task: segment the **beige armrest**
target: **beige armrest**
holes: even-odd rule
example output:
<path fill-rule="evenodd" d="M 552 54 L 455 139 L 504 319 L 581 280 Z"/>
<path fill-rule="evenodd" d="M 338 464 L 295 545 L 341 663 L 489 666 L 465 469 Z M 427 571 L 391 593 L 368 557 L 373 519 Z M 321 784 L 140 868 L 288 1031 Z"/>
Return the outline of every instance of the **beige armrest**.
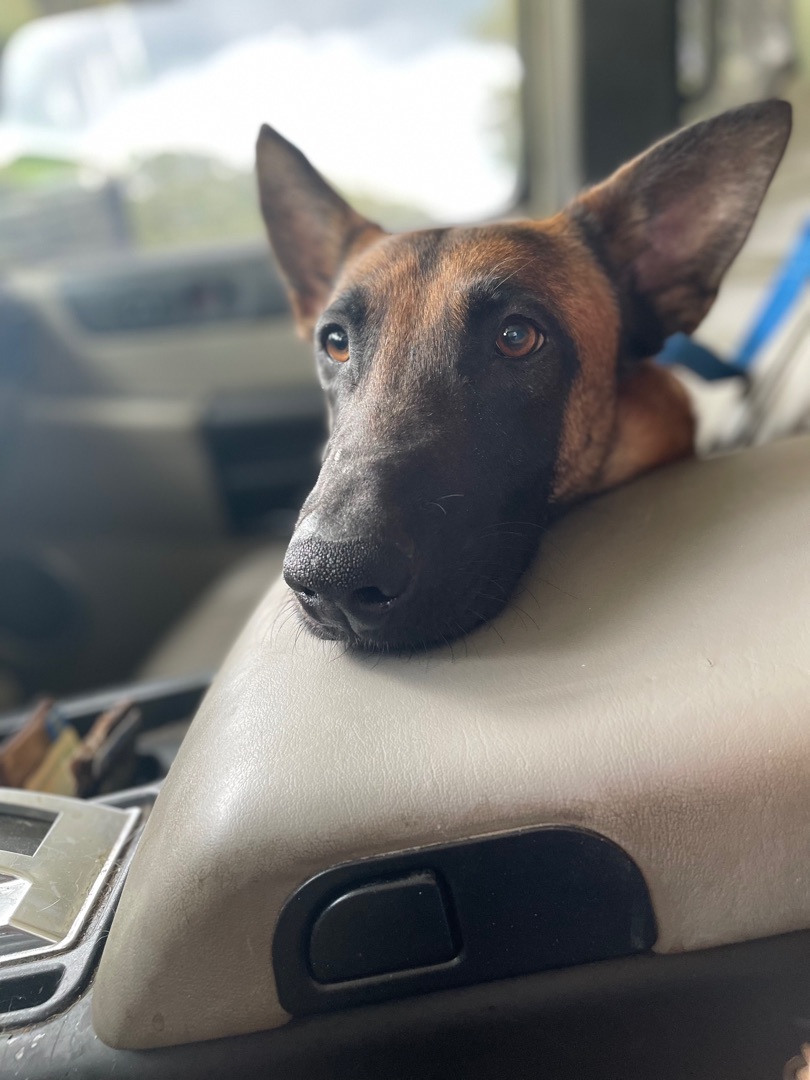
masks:
<path fill-rule="evenodd" d="M 281 586 L 274 587 L 235 645 L 191 729 L 146 829 L 104 955 L 93 998 L 96 1029 L 115 1046 L 146 1047 L 256 1030 L 284 1023 L 272 975 L 271 945 L 277 913 L 294 888 L 320 869 L 363 856 L 550 822 L 585 825 L 617 841 L 638 861 L 651 889 L 663 952 L 696 949 L 810 926 L 810 440 L 798 439 L 712 462 L 691 462 L 661 472 L 573 511 L 550 535 L 524 592 L 498 622 L 448 649 L 408 660 L 356 658 L 300 632 Z"/>

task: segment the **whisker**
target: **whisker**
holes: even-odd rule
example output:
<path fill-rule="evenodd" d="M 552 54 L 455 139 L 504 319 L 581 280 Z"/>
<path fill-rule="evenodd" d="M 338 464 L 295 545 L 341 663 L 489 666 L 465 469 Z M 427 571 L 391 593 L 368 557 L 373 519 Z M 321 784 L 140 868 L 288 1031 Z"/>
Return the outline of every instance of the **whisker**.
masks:
<path fill-rule="evenodd" d="M 488 625 L 498 636 L 503 644 L 505 644 L 505 640 L 495 624 L 487 620 L 477 611 L 470 606 L 469 610 L 474 615 L 484 624 Z"/>
<path fill-rule="evenodd" d="M 343 649 L 339 653 L 337 650 L 338 642 L 334 642 L 335 650 L 330 662 L 332 662 L 344 658 L 350 650 L 350 643 L 346 642 L 343 642 Z"/>
<path fill-rule="evenodd" d="M 464 493 L 453 493 L 437 498 L 437 499 L 426 504 L 429 506 L 437 506 L 447 516 L 447 510 L 440 504 L 445 501 L 445 500 L 464 497 Z"/>
<path fill-rule="evenodd" d="M 559 586 L 547 579 L 543 578 L 539 578 L 538 580 L 570 598 L 580 601 L 584 599 L 583 597 L 573 593 Z"/>
<path fill-rule="evenodd" d="M 496 284 L 495 289 L 499 288 L 502 286 L 513 277 L 530 265 L 533 261 L 533 259 L 528 259 Z"/>
<path fill-rule="evenodd" d="M 525 541 L 529 538 L 525 534 L 503 529 L 495 533 L 490 534 L 488 535 L 501 537 L 506 536 L 517 537 Z"/>
<path fill-rule="evenodd" d="M 277 627 L 275 632 L 276 634 L 275 641 L 271 641 L 274 647 L 278 643 L 278 639 L 291 620 L 295 618 L 297 614 L 293 609 L 287 612 L 282 623 Z"/>
<path fill-rule="evenodd" d="M 491 585 L 497 588 L 501 591 L 503 599 L 508 596 L 508 592 L 506 588 L 500 583 L 495 579 L 490 577 L 489 579 L 483 582 L 487 586 Z"/>
<path fill-rule="evenodd" d="M 298 607 L 292 594 L 285 597 L 280 608 L 270 625 L 263 638 L 263 644 L 266 642 L 267 636 L 272 635 L 280 619 L 285 615 L 285 623 Z"/>
<path fill-rule="evenodd" d="M 505 599 L 504 596 L 499 597 L 480 591 L 477 594 L 478 597 L 491 600 L 499 604 L 503 604 Z"/>
<path fill-rule="evenodd" d="M 561 545 L 547 536 L 551 529 L 550 525 L 531 522 L 514 520 L 490 524 L 483 527 L 470 538 L 474 541 L 495 536 L 507 535 L 504 531 L 507 527 L 530 528 L 547 535 L 544 542 L 544 547 L 549 547 L 562 554 Z"/>
<path fill-rule="evenodd" d="M 549 526 L 538 523 L 518 520 L 508 520 L 501 522 L 493 523 L 482 528 L 482 531 L 499 528 L 502 526 L 525 526 L 533 528 L 543 531 L 549 531 Z"/>
<path fill-rule="evenodd" d="M 469 638 L 468 633 L 461 623 L 456 622 L 455 624 L 465 645 L 465 656 L 469 658 L 469 647 L 468 649 Z M 480 659 L 480 650 L 477 648 L 477 642 L 474 646 L 478 658 Z"/>
<path fill-rule="evenodd" d="M 523 593 L 527 593 L 532 599 L 539 610 L 541 607 L 535 593 L 525 584 L 521 584 L 515 595 L 518 597 Z"/>
<path fill-rule="evenodd" d="M 523 616 L 529 619 L 538 631 L 540 630 L 539 625 L 535 619 L 530 615 L 520 606 L 516 604 L 512 604 L 512 608 L 516 610 Z"/>

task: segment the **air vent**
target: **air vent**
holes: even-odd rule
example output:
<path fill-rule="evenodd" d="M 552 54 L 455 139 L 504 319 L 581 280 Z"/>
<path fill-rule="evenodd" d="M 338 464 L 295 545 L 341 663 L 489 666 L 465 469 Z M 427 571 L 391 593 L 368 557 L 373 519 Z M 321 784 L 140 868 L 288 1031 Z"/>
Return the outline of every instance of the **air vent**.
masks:
<path fill-rule="evenodd" d="M 0 979 L 0 1014 L 7 1014 L 30 1009 L 44 1004 L 56 993 L 64 973 L 62 965 L 28 974 L 18 974 L 10 978 Z"/>
<path fill-rule="evenodd" d="M 42 946 L 42 939 L 38 936 L 8 925 L 0 925 L 0 958 L 25 952 L 30 949 L 35 949 Z M 2 897 L 3 875 L 0 875 L 0 897 Z M 6 881 L 15 880 L 6 878 Z"/>
<path fill-rule="evenodd" d="M 128 334 L 185 326 L 198 326 L 237 320 L 251 321 L 288 314 L 288 306 L 284 289 L 264 248 L 234 253 L 157 260 L 142 259 L 122 265 L 107 265 L 99 270 L 72 274 L 62 285 L 62 300 L 83 330 L 91 333 Z"/>

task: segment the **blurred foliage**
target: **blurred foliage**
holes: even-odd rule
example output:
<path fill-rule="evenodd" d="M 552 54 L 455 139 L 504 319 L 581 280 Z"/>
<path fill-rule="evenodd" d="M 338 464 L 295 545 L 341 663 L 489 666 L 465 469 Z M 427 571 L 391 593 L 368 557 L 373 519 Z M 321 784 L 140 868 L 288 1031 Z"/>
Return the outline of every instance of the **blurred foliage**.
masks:
<path fill-rule="evenodd" d="M 64 13 L 82 8 L 100 6 L 113 2 L 113 0 L 0 0 L 0 48 L 13 32 L 27 22 L 42 16 Z"/>
<path fill-rule="evenodd" d="M 20 158 L 0 170 L 0 265 L 9 262 L 9 244 L 13 240 L 13 260 L 19 264 L 40 262 L 52 245 L 60 257 L 100 253 L 111 245 L 119 249 L 122 235 L 134 249 L 151 250 L 256 240 L 264 235 L 253 173 L 234 168 L 208 156 L 185 153 L 167 153 L 143 160 L 119 177 L 86 174 L 78 163 L 33 156 Z M 431 225 L 430 218 L 414 206 L 383 200 L 362 191 L 343 191 L 346 198 L 363 214 L 393 230 Z M 59 218 L 64 206 L 72 206 L 83 223 L 81 228 L 71 228 Z"/>
<path fill-rule="evenodd" d="M 517 38 L 518 19 L 516 0 L 490 0 L 487 7 L 473 19 L 470 28 L 470 33 L 475 39 L 487 41 L 495 41 L 511 45 L 515 45 Z"/>
<path fill-rule="evenodd" d="M 805 0 L 794 0 L 793 13 L 797 50 L 799 62 L 803 76 L 807 78 L 810 74 L 810 4 Z"/>
<path fill-rule="evenodd" d="M 6 229 L 15 221 L 15 257 L 41 259 L 45 237 L 34 237 L 36 223 L 47 229 L 55 228 L 53 215 L 66 199 L 82 204 L 97 244 L 107 244 L 105 223 L 110 204 L 95 193 L 104 180 L 108 189 L 115 190 L 126 233 L 135 249 L 154 249 L 258 239 L 263 233 L 252 171 L 241 170 L 204 155 L 168 152 L 136 163 L 116 177 L 85 176 L 81 163 L 30 155 L 0 168 L 0 192 L 4 198 L 3 217 Z M 380 198 L 366 190 L 349 190 L 342 193 L 362 213 L 393 231 L 431 225 L 430 217 L 416 206 Z M 108 4 L 114 0 L 0 0 L 0 47 L 18 27 L 35 18 Z M 488 128 L 494 151 L 510 165 L 518 159 L 520 140 L 516 93 L 510 87 L 492 100 Z M 510 0 L 485 0 L 469 33 L 475 40 L 515 43 L 515 4 Z M 65 229 L 64 245 L 82 255 L 80 233 Z"/>
<path fill-rule="evenodd" d="M 38 10 L 40 14 L 46 15 L 61 14 L 80 9 L 103 6 L 110 3 L 116 2 L 116 0 L 33 0 L 35 6 Z"/>
<path fill-rule="evenodd" d="M 1 0 L 0 5 L 0 47 L 11 35 L 17 29 L 25 23 L 38 16 L 40 13 L 34 0 Z"/>
<path fill-rule="evenodd" d="M 132 237 L 136 248 L 157 248 L 209 242 L 237 241 L 254 238 L 261 232 L 254 181 L 251 175 L 231 168 L 204 156 L 164 153 L 141 162 L 124 180 L 125 199 Z"/>
<path fill-rule="evenodd" d="M 125 195 L 131 232 L 136 247 L 150 249 L 203 243 L 232 242 L 255 239 L 263 232 L 253 174 L 235 169 L 207 156 L 186 154 L 163 154 L 142 162 L 124 181 Z M 412 206 L 381 200 L 361 191 L 343 193 L 358 211 L 392 229 L 412 228 L 431 223 L 425 215 Z"/>
<path fill-rule="evenodd" d="M 75 182 L 79 171 L 76 164 L 68 161 L 27 155 L 12 162 L 0 169 L 0 186 L 15 189 L 40 187 L 49 185 Z"/>

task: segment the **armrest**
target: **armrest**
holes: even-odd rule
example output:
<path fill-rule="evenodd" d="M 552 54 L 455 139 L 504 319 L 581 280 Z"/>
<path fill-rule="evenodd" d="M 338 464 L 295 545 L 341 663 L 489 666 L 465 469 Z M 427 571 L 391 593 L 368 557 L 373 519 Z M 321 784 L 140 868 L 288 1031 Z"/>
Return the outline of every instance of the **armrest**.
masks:
<path fill-rule="evenodd" d="M 264 1029 L 289 1019 L 278 999 L 270 958 L 276 921 L 287 898 L 312 875 L 347 861 L 551 823 L 585 826 L 620 844 L 642 871 L 653 900 L 660 952 L 692 950 L 810 927 L 808 675 L 810 671 L 810 439 L 796 439 L 709 462 L 688 461 L 573 510 L 550 534 L 521 594 L 496 623 L 441 651 L 409 659 L 354 657 L 300 633 L 281 584 L 270 590 L 214 681 L 166 782 L 136 854 L 98 975 L 93 1010 L 98 1034 L 114 1046 L 149 1047 Z"/>

